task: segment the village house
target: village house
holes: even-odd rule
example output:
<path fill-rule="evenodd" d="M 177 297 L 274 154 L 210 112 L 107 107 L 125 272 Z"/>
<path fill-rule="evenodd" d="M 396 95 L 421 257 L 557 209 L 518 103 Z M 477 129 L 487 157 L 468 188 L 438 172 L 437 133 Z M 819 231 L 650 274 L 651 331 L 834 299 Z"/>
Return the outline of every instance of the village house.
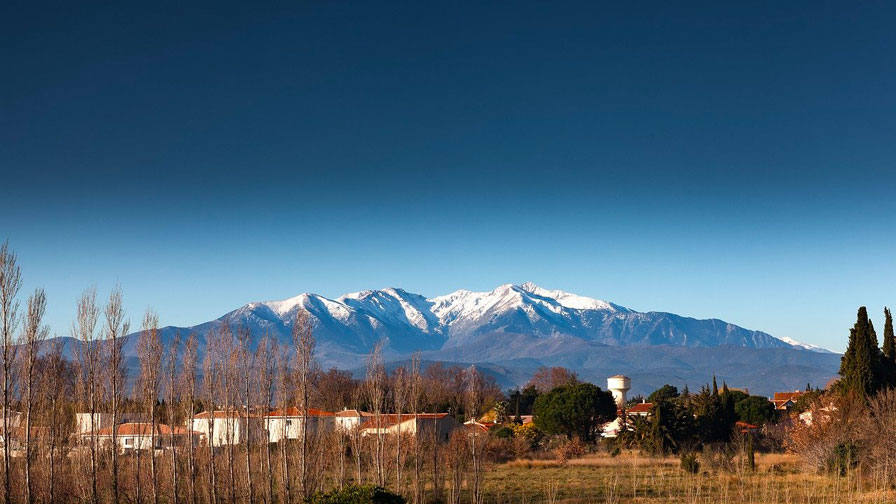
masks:
<path fill-rule="evenodd" d="M 268 441 L 274 443 L 284 439 L 300 439 L 302 434 L 304 419 L 303 412 L 296 407 L 289 407 L 284 409 L 277 409 L 265 416 L 265 426 L 268 432 Z M 309 407 L 307 422 L 307 430 L 308 434 L 331 432 L 335 429 L 335 413 Z"/>
<path fill-rule="evenodd" d="M 642 402 L 629 407 L 617 410 L 617 418 L 603 425 L 601 429 L 601 436 L 608 438 L 616 438 L 622 430 L 636 417 L 648 417 L 654 403 Z"/>
<path fill-rule="evenodd" d="M 102 428 L 95 432 L 86 432 L 79 434 L 82 444 L 94 437 L 101 446 L 109 446 L 113 441 L 113 433 L 116 437 L 117 448 L 121 452 L 137 450 L 148 450 L 152 448 L 159 450 L 173 446 L 171 441 L 178 446 L 188 446 L 190 442 L 190 430 L 178 427 L 173 428 L 164 424 L 155 424 L 155 444 L 153 444 L 153 432 L 152 423 L 125 423 Z M 200 435 L 194 432 L 194 444 Z"/>
<path fill-rule="evenodd" d="M 374 414 L 353 409 L 343 409 L 343 410 L 335 413 L 334 416 L 335 428 L 343 432 L 347 432 L 359 428 L 368 420 L 373 417 Z"/>
<path fill-rule="evenodd" d="M 805 392 L 805 391 L 796 390 L 792 392 L 775 392 L 773 397 L 770 401 L 774 406 L 776 411 L 787 411 L 791 409 Z"/>
<path fill-rule="evenodd" d="M 75 414 L 76 428 L 76 433 L 81 434 L 89 433 L 93 430 L 103 429 L 112 425 L 112 415 L 105 413 L 97 413 L 93 414 L 93 421 L 91 424 L 91 414 L 89 413 L 80 412 Z"/>
<path fill-rule="evenodd" d="M 362 435 L 367 436 L 382 433 L 388 435 L 400 434 L 404 435 L 421 436 L 434 435 L 437 440 L 447 441 L 452 431 L 460 427 L 459 423 L 447 413 L 420 413 L 416 414 L 386 414 L 371 417 L 362 428 Z"/>
<path fill-rule="evenodd" d="M 247 431 L 251 434 L 253 441 L 265 439 L 268 435 L 264 427 L 264 415 L 253 413 L 246 414 L 245 412 L 216 410 L 202 412 L 186 420 L 186 426 L 196 432 L 200 433 L 202 443 L 209 443 L 214 447 L 224 446 L 230 444 L 241 444 L 246 442 Z"/>

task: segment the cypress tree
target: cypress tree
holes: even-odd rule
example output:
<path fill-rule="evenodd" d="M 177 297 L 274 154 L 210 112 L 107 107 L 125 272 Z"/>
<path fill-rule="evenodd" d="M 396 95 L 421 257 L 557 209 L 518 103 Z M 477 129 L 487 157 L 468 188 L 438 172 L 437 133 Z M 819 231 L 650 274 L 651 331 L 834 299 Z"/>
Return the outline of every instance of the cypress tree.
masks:
<path fill-rule="evenodd" d="M 845 353 L 841 360 L 840 374 L 842 378 L 840 387 L 843 391 L 855 393 L 863 397 L 868 397 L 878 390 L 883 384 L 882 355 L 878 345 L 877 337 L 872 324 L 867 314 L 867 309 L 863 306 L 858 310 L 856 323 L 850 331 L 849 344 Z"/>
<path fill-rule="evenodd" d="M 884 379 L 887 385 L 896 385 L 896 338 L 894 335 L 892 315 L 889 309 L 884 307 L 885 320 L 884 333 L 882 351 L 883 359 L 882 366 L 884 375 Z"/>
<path fill-rule="evenodd" d="M 717 376 L 713 375 L 712 388 L 712 394 L 713 396 L 717 396 L 719 391 L 718 392 L 717 380 L 716 382 L 716 377 Z"/>
<path fill-rule="evenodd" d="M 885 320 L 883 346 L 882 350 L 884 355 L 888 360 L 896 362 L 896 338 L 894 338 L 894 334 L 892 316 L 890 310 L 886 307 L 884 308 Z"/>

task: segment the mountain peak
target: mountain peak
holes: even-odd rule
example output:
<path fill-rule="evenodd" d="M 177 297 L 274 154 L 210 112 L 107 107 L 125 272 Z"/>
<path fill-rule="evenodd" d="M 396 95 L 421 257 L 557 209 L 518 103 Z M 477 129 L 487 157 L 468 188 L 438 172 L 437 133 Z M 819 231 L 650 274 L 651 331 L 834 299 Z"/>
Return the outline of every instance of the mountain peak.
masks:
<path fill-rule="evenodd" d="M 286 324 L 300 307 L 312 314 L 319 331 L 335 331 L 341 340 L 366 347 L 368 342 L 386 338 L 393 343 L 406 338 L 406 345 L 432 349 L 444 343 L 459 344 L 484 334 L 500 333 L 523 334 L 538 338 L 548 338 L 558 334 L 614 346 L 641 345 L 705 346 L 731 345 L 756 348 L 795 348 L 816 351 L 825 350 L 785 338 L 775 338 L 759 331 L 751 331 L 717 320 L 702 321 L 660 312 L 641 313 L 609 302 L 560 290 L 545 289 L 532 282 L 502 284 L 490 291 L 478 292 L 461 289 L 447 295 L 429 298 L 395 287 L 349 293 L 334 299 L 307 293 L 283 300 L 248 304 L 242 310 L 252 311 L 263 305 Z M 258 317 L 271 317 L 259 312 Z"/>

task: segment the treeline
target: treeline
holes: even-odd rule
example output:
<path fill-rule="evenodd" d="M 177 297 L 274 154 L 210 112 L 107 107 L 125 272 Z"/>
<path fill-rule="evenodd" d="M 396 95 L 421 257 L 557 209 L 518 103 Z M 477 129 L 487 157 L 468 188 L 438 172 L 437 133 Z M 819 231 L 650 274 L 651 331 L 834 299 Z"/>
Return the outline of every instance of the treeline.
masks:
<path fill-rule="evenodd" d="M 387 436 L 383 427 L 363 436 L 360 429 L 317 429 L 311 421 L 301 421 L 300 433 L 272 443 L 263 418 L 272 410 L 295 411 L 294 418 L 311 419 L 321 410 L 355 409 L 370 412 L 369 425 L 387 426 L 390 414 L 418 415 L 427 412 L 447 412 L 460 423 L 477 418 L 502 396 L 494 380 L 471 368 L 433 364 L 421 370 L 419 358 L 387 371 L 379 345 L 369 355 L 365 379 L 357 380 L 349 372 L 319 368 L 310 318 L 299 309 L 290 344 L 280 345 L 268 335 L 253 335 L 245 328 L 225 325 L 205 335 L 189 334 L 162 345 L 158 317 L 151 309 L 142 317 L 136 349 L 138 362 L 126 362 L 125 344 L 130 327 L 123 306 L 121 289 L 114 289 L 105 303 L 99 303 L 94 289 L 87 290 L 77 301 L 71 335 L 78 343 L 65 348 L 63 339 L 49 339 L 50 330 L 42 323 L 48 300 L 39 288 L 20 305 L 22 278 L 16 255 L 4 244 L 0 250 L 0 335 L 2 339 L 3 400 L 2 437 L 2 496 L 5 503 L 69 502 L 204 503 L 266 502 L 290 503 L 326 499 L 326 493 L 346 489 L 351 495 L 384 491 L 359 489 L 356 485 L 383 486 L 412 502 L 459 502 L 462 491 L 480 503 L 482 474 L 487 463 L 487 436 L 475 429 L 456 428 L 448 439 L 437 439 L 434 431 Z M 211 427 L 216 415 L 237 419 L 241 430 L 227 428 L 227 441 L 217 445 L 200 436 L 195 427 Z M 150 449 L 122 449 L 122 436 L 139 437 L 148 435 Z M 132 430 L 105 429 L 104 415 L 115 427 L 127 421 Z M 136 366 L 136 377 L 128 374 Z"/>

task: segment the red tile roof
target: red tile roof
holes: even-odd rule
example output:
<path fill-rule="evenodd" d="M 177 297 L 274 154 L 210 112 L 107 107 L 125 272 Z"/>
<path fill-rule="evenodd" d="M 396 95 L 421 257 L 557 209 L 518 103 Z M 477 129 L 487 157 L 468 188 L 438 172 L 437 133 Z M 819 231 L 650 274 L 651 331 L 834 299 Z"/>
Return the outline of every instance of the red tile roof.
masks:
<path fill-rule="evenodd" d="M 781 401 L 792 400 L 795 402 L 799 397 L 805 393 L 804 391 L 796 391 L 792 392 L 775 392 L 773 399 L 775 401 Z"/>
<path fill-rule="evenodd" d="M 285 409 L 276 409 L 270 412 L 267 416 L 272 417 L 280 417 L 284 416 L 293 417 L 299 417 L 303 416 L 303 412 L 299 408 L 292 406 Z M 308 415 L 312 417 L 325 417 L 336 416 L 333 412 L 312 408 L 308 408 Z"/>
<path fill-rule="evenodd" d="M 651 408 L 653 404 L 651 403 L 639 403 L 626 409 L 627 413 L 632 414 L 644 414 L 648 413 Z"/>
<path fill-rule="evenodd" d="M 149 436 L 153 430 L 150 423 L 124 423 L 116 426 L 118 436 L 125 435 Z M 170 426 L 163 424 L 155 424 L 155 435 L 185 435 L 191 432 L 184 428 L 176 427 L 172 430 Z M 95 432 L 100 436 L 111 436 L 113 433 L 113 425 Z M 85 435 L 91 435 L 91 433 L 85 433 Z"/>

